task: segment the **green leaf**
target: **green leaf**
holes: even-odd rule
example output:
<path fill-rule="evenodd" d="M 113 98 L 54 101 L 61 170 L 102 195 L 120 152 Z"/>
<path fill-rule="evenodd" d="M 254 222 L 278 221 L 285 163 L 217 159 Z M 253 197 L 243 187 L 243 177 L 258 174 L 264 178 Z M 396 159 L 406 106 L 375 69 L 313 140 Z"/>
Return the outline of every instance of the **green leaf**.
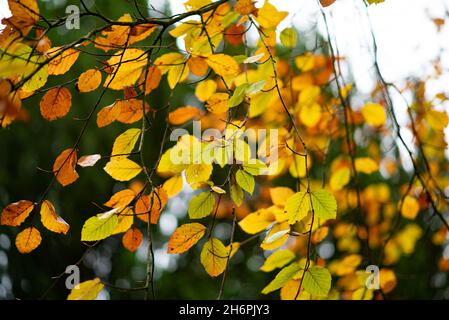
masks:
<path fill-rule="evenodd" d="M 119 208 L 115 208 L 105 213 L 89 218 L 84 224 L 82 230 L 81 237 L 81 241 L 96 241 L 104 239 L 112 235 L 114 231 L 118 224 L 118 218 L 116 214 Z"/>
<path fill-rule="evenodd" d="M 310 207 L 310 201 L 309 196 L 307 192 L 297 192 L 288 199 L 284 208 L 287 214 L 289 224 L 293 224 L 301 220 L 306 217 L 309 211 Z"/>
<path fill-rule="evenodd" d="M 318 218 L 327 219 L 336 219 L 337 205 L 334 195 L 323 189 L 311 193 L 312 199 L 313 208 L 315 213 Z"/>
<path fill-rule="evenodd" d="M 189 217 L 192 219 L 200 219 L 210 215 L 214 208 L 215 204 L 215 197 L 212 192 L 206 191 L 208 192 L 203 192 L 192 198 L 189 204 L 188 211 Z"/>
<path fill-rule="evenodd" d="M 306 272 L 304 276 L 303 283 L 304 290 L 313 295 L 323 297 L 327 296 L 331 287 L 331 275 L 329 271 L 325 268 L 315 266 L 309 268 Z"/>
<path fill-rule="evenodd" d="M 294 48 L 296 45 L 297 40 L 297 36 L 296 31 L 292 28 L 287 28 L 283 30 L 280 35 L 280 38 L 282 45 L 288 48 Z"/>
<path fill-rule="evenodd" d="M 242 204 L 244 197 L 244 192 L 242 188 L 236 184 L 232 184 L 231 187 L 231 198 L 236 205 L 239 206 Z"/>
<path fill-rule="evenodd" d="M 262 294 L 267 294 L 274 291 L 279 289 L 282 287 L 298 273 L 303 268 L 297 263 L 293 263 L 288 266 L 282 269 L 270 283 L 262 290 Z"/>
<path fill-rule="evenodd" d="M 140 137 L 141 129 L 133 128 L 127 130 L 116 138 L 113 145 L 112 154 L 110 155 L 129 154 L 133 150 L 136 143 L 139 137 Z"/>
<path fill-rule="evenodd" d="M 250 86 L 246 83 L 244 83 L 236 88 L 233 93 L 232 97 L 229 99 L 228 106 L 230 108 L 232 108 L 239 105 L 241 103 L 242 103 L 245 97 L 245 93 L 247 89 Z"/>
<path fill-rule="evenodd" d="M 243 164 L 242 166 L 245 171 L 254 176 L 264 174 L 264 172 L 268 169 L 265 163 L 258 159 L 252 159 L 248 162 Z"/>
<path fill-rule="evenodd" d="M 259 92 L 264 88 L 266 82 L 265 80 L 261 80 L 259 81 L 254 83 L 250 85 L 246 91 L 247 96 L 248 95 L 252 95 Z"/>
<path fill-rule="evenodd" d="M 369 4 L 376 4 L 384 2 L 386 0 L 367 0 Z"/>
<path fill-rule="evenodd" d="M 283 249 L 285 250 L 280 250 L 275 252 L 268 257 L 265 261 L 260 270 L 266 272 L 270 272 L 277 268 L 281 268 L 287 264 L 295 258 L 295 254 L 291 251 L 287 249 Z"/>
<path fill-rule="evenodd" d="M 251 194 L 253 193 L 255 185 L 255 181 L 253 176 L 245 171 L 239 169 L 236 173 L 236 181 L 241 188 Z"/>

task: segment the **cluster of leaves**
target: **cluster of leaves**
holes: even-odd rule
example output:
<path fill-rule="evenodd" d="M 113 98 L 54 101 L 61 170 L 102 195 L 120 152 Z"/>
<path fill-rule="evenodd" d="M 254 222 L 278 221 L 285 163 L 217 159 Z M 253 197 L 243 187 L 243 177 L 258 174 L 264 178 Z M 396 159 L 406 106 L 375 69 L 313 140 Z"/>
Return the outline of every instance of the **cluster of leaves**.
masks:
<path fill-rule="evenodd" d="M 31 224 L 16 235 L 16 247 L 23 254 L 37 249 L 42 240 L 34 214 L 40 208 L 41 224 L 52 232 L 66 234 L 70 228 L 46 197 L 55 182 L 65 187 L 77 181 L 82 170 L 105 160 L 104 170 L 114 181 L 129 182 L 128 187 L 115 193 L 102 205 L 100 213 L 86 220 L 81 232 L 81 241 L 95 243 L 121 233 L 123 246 L 132 253 L 141 245 L 144 236 L 140 228 L 144 224 L 151 244 L 151 225 L 156 225 L 169 199 L 177 196 L 186 185 L 197 191 L 188 204 L 189 222 L 177 228 L 168 242 L 168 254 L 183 254 L 205 238 L 199 259 L 210 277 L 223 276 L 222 286 L 232 257 L 251 240 L 262 238 L 260 248 L 269 254 L 261 268 L 263 272 L 279 271 L 261 292 L 267 294 L 280 289 L 281 299 L 320 299 L 324 298 L 369 299 L 387 294 L 396 286 L 397 278 L 392 268 L 402 257 L 413 253 L 416 243 L 422 236 L 422 228 L 416 220 L 420 212 L 439 217 L 442 221 L 432 241 L 442 245 L 449 226 L 442 213 L 448 208 L 446 198 L 439 185 L 445 183 L 444 130 L 448 123 L 448 116 L 425 101 L 422 89 L 417 104 L 408 108 L 419 153 L 415 155 L 407 148 L 415 169 L 410 173 L 400 166 L 399 155 L 381 150 L 382 141 L 394 134 L 403 142 L 389 94 L 389 88 L 379 72 L 379 85 L 363 105 L 350 99 L 356 87 L 345 83 L 338 65 L 344 58 L 336 56 L 330 41 L 311 50 L 298 50 L 299 36 L 293 27 L 278 31 L 278 26 L 288 15 L 265 0 L 258 8 L 253 0 L 226 1 L 190 0 L 185 2 L 186 13 L 172 17 L 136 19 L 125 13 L 116 22 L 104 17 L 105 25 L 74 42 L 54 47 L 45 31 L 61 24 L 61 19 L 50 21 L 40 15 L 36 0 L 8 0 L 13 17 L 4 20 L 6 27 L 0 35 L 1 127 L 27 118 L 26 108 L 21 108 L 28 98 L 41 94 L 40 109 L 42 117 L 49 122 L 65 117 L 72 107 L 72 94 L 99 93 L 76 141 L 54 160 L 51 182 L 38 201 L 22 200 L 3 208 L 1 225 L 20 226 L 28 217 Z M 110 155 L 90 154 L 78 158 L 78 150 L 87 126 L 95 116 L 98 129 L 116 122 L 139 126 L 128 129 L 115 138 Z M 172 94 L 178 86 L 194 86 L 195 105 L 156 107 L 149 102 L 155 89 L 166 85 Z M 93 55 L 87 50 L 98 50 L 101 64 L 80 74 L 79 78 L 55 87 L 46 87 L 48 76 L 64 75 L 81 57 Z M 162 112 L 166 128 L 157 161 L 149 165 L 143 154 L 144 140 L 152 130 L 151 121 Z M 202 127 L 220 129 L 221 137 L 200 138 L 186 133 L 171 147 L 166 142 L 168 131 L 184 126 L 193 120 L 201 120 Z M 106 284 L 97 278 L 83 283 L 69 294 L 69 299 L 94 299 Z M 268 135 L 255 153 L 249 146 L 257 137 L 249 136 L 249 143 L 242 139 L 250 128 L 278 129 L 274 144 Z M 232 229 L 227 246 L 213 234 L 216 219 L 231 219 Z M 380 290 L 367 289 L 365 267 L 371 264 L 380 265 Z M 317 247 L 326 239 L 335 241 L 338 259 L 329 260 L 317 254 Z M 123 98 L 101 108 L 103 95 L 111 91 L 123 92 Z M 167 46 L 168 52 L 160 53 L 165 32 L 185 47 Z M 259 36 L 255 48 L 247 45 L 247 34 L 250 30 Z M 236 226 L 251 237 L 239 242 L 234 240 Z M 153 272 L 149 271 L 144 291 L 152 288 Z M 326 18 L 325 8 L 336 1 L 322 1 L 320 10 Z M 224 181 L 216 182 L 219 170 L 227 171 Z M 85 16 L 102 16 L 85 8 Z M 154 176 L 164 178 L 162 185 L 155 184 Z M 449 264 L 443 258 L 441 265 L 447 269 Z M 375 260 L 373 252 L 381 257 Z"/>

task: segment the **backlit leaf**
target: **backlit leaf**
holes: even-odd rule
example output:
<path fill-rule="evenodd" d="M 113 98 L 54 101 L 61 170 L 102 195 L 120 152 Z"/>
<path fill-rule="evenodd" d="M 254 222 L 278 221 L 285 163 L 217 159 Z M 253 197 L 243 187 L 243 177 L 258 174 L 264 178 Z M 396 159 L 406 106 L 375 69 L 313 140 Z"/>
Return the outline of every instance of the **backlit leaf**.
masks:
<path fill-rule="evenodd" d="M 68 233 L 70 227 L 69 224 L 56 213 L 56 210 L 51 202 L 45 199 L 42 203 L 40 212 L 42 225 L 52 232 L 66 234 Z"/>
<path fill-rule="evenodd" d="M 42 240 L 42 238 L 39 231 L 34 227 L 30 227 L 25 229 L 18 234 L 17 234 L 15 242 L 17 248 L 20 253 L 24 254 L 29 253 L 36 249 L 40 244 Z"/>
<path fill-rule="evenodd" d="M 190 224 L 185 224 L 177 228 L 170 238 L 168 244 L 168 248 L 167 252 L 170 254 L 182 253 L 187 251 L 201 239 L 204 235 L 206 231 L 206 227 L 201 224 L 197 223 L 188 223 Z"/>

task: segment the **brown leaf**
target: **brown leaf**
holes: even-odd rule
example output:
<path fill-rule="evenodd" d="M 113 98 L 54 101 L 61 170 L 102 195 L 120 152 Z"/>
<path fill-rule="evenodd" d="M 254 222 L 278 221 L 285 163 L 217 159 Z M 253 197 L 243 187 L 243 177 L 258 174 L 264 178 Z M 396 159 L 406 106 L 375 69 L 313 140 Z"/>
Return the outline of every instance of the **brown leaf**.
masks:
<path fill-rule="evenodd" d="M 15 226 L 19 226 L 27 218 L 34 208 L 34 203 L 30 201 L 26 200 L 21 200 L 14 203 L 9 204 L 6 208 L 3 209 L 1 219 L 1 224 L 4 225 Z"/>
<path fill-rule="evenodd" d="M 158 187 L 155 191 L 151 192 L 150 195 L 142 195 L 136 203 L 135 212 L 136 216 L 144 222 L 148 222 L 148 213 L 149 211 L 151 216 L 150 220 L 151 224 L 157 224 L 160 214 L 164 208 L 168 200 L 168 196 L 166 192 L 162 187 Z"/>

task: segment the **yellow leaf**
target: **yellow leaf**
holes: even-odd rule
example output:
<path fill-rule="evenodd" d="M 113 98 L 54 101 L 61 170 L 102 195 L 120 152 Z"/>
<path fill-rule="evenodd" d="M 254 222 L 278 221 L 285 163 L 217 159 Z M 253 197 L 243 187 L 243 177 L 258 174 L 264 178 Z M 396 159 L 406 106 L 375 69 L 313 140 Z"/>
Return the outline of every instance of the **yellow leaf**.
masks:
<path fill-rule="evenodd" d="M 355 159 L 355 165 L 356 169 L 358 172 L 362 172 L 366 174 L 370 174 L 377 171 L 379 167 L 378 166 L 377 162 L 372 159 L 368 157 L 361 157 L 363 158 L 359 158 Z"/>
<path fill-rule="evenodd" d="M 14 226 L 18 226 L 24 222 L 25 220 L 34 209 L 34 203 L 30 201 L 26 200 L 21 200 L 14 203 L 9 204 L 8 206 L 3 209 L 1 217 L 1 224 L 4 225 Z"/>
<path fill-rule="evenodd" d="M 144 51 L 137 49 L 128 49 L 116 54 L 111 58 L 106 63 L 114 69 L 113 73 L 108 76 L 105 81 L 104 86 L 115 90 L 121 90 L 126 87 L 134 85 L 141 75 L 142 69 L 146 66 L 147 62 L 147 55 Z"/>
<path fill-rule="evenodd" d="M 195 94 L 198 99 L 203 102 L 208 100 L 216 91 L 217 87 L 217 85 L 216 81 L 212 80 L 209 79 L 201 82 L 196 86 L 195 90 Z"/>
<path fill-rule="evenodd" d="M 283 249 L 285 250 L 280 250 L 275 252 L 269 256 L 261 267 L 260 270 L 266 272 L 270 272 L 276 269 L 276 268 L 280 268 L 284 266 L 290 262 L 295 258 L 295 254 L 291 251 L 287 249 Z"/>
<path fill-rule="evenodd" d="M 141 134 L 141 129 L 133 128 L 127 130 L 116 138 L 114 142 L 112 151 L 111 155 L 114 156 L 111 161 L 117 161 L 118 159 L 126 157 L 133 150 L 135 145 Z M 121 156 L 115 156 L 117 155 L 123 155 Z"/>
<path fill-rule="evenodd" d="M 403 204 L 402 202 L 401 212 L 402 216 L 406 218 L 411 220 L 415 219 L 420 209 L 419 202 L 414 197 L 407 195 L 404 199 Z"/>
<path fill-rule="evenodd" d="M 285 285 L 286 285 L 288 281 L 292 280 L 298 273 L 298 272 L 302 271 L 302 266 L 298 263 L 293 263 L 285 267 L 284 267 L 268 285 L 262 290 L 262 294 L 267 294 L 271 292 L 279 289 Z"/>
<path fill-rule="evenodd" d="M 71 290 L 71 292 L 67 298 L 67 300 L 93 300 L 97 297 L 101 290 L 103 290 L 104 286 L 100 279 L 99 278 L 95 278 L 95 279 L 83 282 Z"/>
<path fill-rule="evenodd" d="M 229 95 L 226 93 L 214 93 L 207 101 L 206 103 L 208 111 L 209 111 L 215 114 L 221 114 L 228 111 L 229 107 L 228 100 L 229 102 Z"/>
<path fill-rule="evenodd" d="M 288 234 L 290 231 L 290 226 L 288 222 L 284 221 L 285 222 L 278 223 L 273 226 L 263 241 L 260 246 L 263 250 L 273 250 L 278 248 L 282 246 L 287 240 L 289 236 Z"/>
<path fill-rule="evenodd" d="M 134 220 L 133 213 L 132 209 L 128 207 L 127 208 L 120 210 L 118 215 L 117 224 L 117 225 L 113 231 L 112 234 L 116 234 L 125 232 L 131 228 Z"/>
<path fill-rule="evenodd" d="M 275 188 L 270 188 L 270 196 L 273 203 L 274 204 L 280 206 L 285 206 L 287 199 L 294 194 L 294 191 L 287 187 L 277 187 Z"/>
<path fill-rule="evenodd" d="M 306 126 L 309 127 L 313 127 L 317 125 L 321 118 L 322 114 L 320 105 L 316 103 L 311 103 L 313 104 L 307 104 L 302 106 L 299 114 L 301 122 Z"/>
<path fill-rule="evenodd" d="M 393 270 L 382 268 L 379 273 L 380 286 L 384 293 L 388 293 L 390 292 L 396 287 L 397 283 L 397 279 L 395 274 Z"/>
<path fill-rule="evenodd" d="M 367 103 L 361 110 L 363 116 L 365 120 L 369 125 L 374 126 L 380 126 L 385 124 L 386 122 L 386 113 L 384 108 L 382 105 L 375 103 Z"/>
<path fill-rule="evenodd" d="M 443 111 L 430 110 L 426 112 L 425 119 L 434 130 L 440 130 L 438 131 L 444 130 L 447 126 L 449 122 L 449 119 L 447 113 Z"/>
<path fill-rule="evenodd" d="M 262 8 L 259 9 L 257 15 L 256 20 L 262 28 L 271 29 L 276 28 L 281 21 L 288 15 L 288 12 L 282 11 L 278 11 L 275 6 L 271 4 L 266 0 Z"/>
<path fill-rule="evenodd" d="M 192 164 L 187 167 L 187 168 L 185 172 L 186 178 L 187 183 L 192 184 L 208 181 L 212 173 L 213 168 L 212 164 Z"/>
<path fill-rule="evenodd" d="M 344 168 L 340 168 L 333 173 L 330 179 L 330 186 L 333 191 L 338 191 L 343 189 L 349 182 L 351 178 L 351 171 L 349 167 L 342 167 Z"/>
<path fill-rule="evenodd" d="M 266 209 L 260 209 L 253 213 L 249 214 L 243 219 L 239 222 L 239 226 L 241 227 L 244 232 L 251 234 L 255 234 L 266 229 L 275 221 L 275 217 L 272 212 Z"/>
<path fill-rule="evenodd" d="M 108 162 L 104 168 L 105 171 L 114 179 L 118 181 L 128 181 L 138 175 L 142 170 L 142 169 L 138 164 L 133 161 L 126 158 L 118 157 L 120 159 L 114 159 Z"/>
<path fill-rule="evenodd" d="M 295 29 L 291 28 L 287 28 L 283 30 L 280 35 L 281 44 L 288 48 L 292 48 L 296 47 L 297 39 L 297 35 Z"/>
<path fill-rule="evenodd" d="M 57 214 L 55 209 L 52 203 L 45 199 L 42 203 L 40 212 L 42 224 L 49 230 L 58 233 L 67 234 L 70 228 L 69 224 L 65 221 Z"/>
<path fill-rule="evenodd" d="M 169 179 L 164 182 L 163 187 L 167 192 L 169 198 L 173 197 L 181 191 L 183 187 L 183 179 L 181 175 L 175 175 Z"/>
<path fill-rule="evenodd" d="M 237 76 L 240 71 L 239 64 L 235 60 L 235 59 L 230 56 L 223 54 L 215 54 L 208 56 L 206 62 L 214 71 L 217 74 L 224 77 L 229 76 Z"/>
<path fill-rule="evenodd" d="M 42 240 L 40 233 L 35 227 L 31 227 L 27 228 L 22 231 L 17 235 L 15 243 L 17 248 L 20 253 L 24 254 L 29 253 L 37 248 L 40 244 Z"/>
<path fill-rule="evenodd" d="M 204 245 L 201 252 L 201 262 L 204 267 L 206 271 L 211 277 L 215 277 L 223 273 L 227 265 L 228 257 L 229 252 L 220 240 L 215 238 L 210 238 Z"/>
<path fill-rule="evenodd" d="M 167 252 L 170 254 L 182 253 L 187 251 L 201 239 L 204 235 L 206 231 L 206 227 L 201 224 L 197 223 L 188 223 L 190 224 L 185 224 L 177 228 L 170 238 L 168 244 L 168 248 Z"/>

